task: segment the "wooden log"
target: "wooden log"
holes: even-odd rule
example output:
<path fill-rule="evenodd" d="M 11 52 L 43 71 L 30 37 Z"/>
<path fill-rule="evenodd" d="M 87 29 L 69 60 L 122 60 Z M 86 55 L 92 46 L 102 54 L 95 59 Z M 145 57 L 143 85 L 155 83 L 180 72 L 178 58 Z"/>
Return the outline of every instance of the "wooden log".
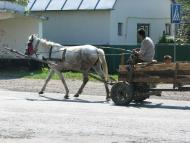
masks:
<path fill-rule="evenodd" d="M 170 70 L 174 71 L 176 67 L 176 64 L 175 63 L 169 64 L 165 64 L 161 63 L 163 64 L 152 64 L 147 66 L 143 64 L 139 64 L 135 65 L 134 71 L 136 72 L 139 71 L 143 72 L 146 71 L 164 71 L 162 70 L 166 71 L 164 70 Z"/>
<path fill-rule="evenodd" d="M 132 82 L 141 82 L 145 83 L 143 82 L 148 83 L 173 83 L 174 79 L 175 78 L 161 78 L 158 76 L 151 76 L 153 77 L 150 76 L 148 77 L 134 77 L 132 80 Z"/>
<path fill-rule="evenodd" d="M 178 70 L 178 74 L 181 75 L 190 75 L 190 70 Z"/>
<path fill-rule="evenodd" d="M 130 78 L 130 81 L 133 82 L 139 82 L 156 83 L 178 83 L 189 84 L 190 82 L 190 63 L 179 63 L 163 64 L 165 63 L 159 64 L 153 64 L 149 65 L 142 63 L 144 64 L 139 64 L 135 65 L 134 69 L 132 76 L 132 81 Z M 121 76 L 120 80 L 129 80 L 129 79 L 125 79 L 129 73 L 127 65 L 120 65 L 119 68 L 119 73 Z"/>
<path fill-rule="evenodd" d="M 167 77 L 174 77 L 175 73 L 173 70 L 167 70 L 163 71 L 135 71 L 133 75 L 135 77 L 146 76 L 144 77 L 148 76 L 152 76 Z"/>
<path fill-rule="evenodd" d="M 175 70 L 176 68 L 176 64 L 178 64 L 179 68 L 178 66 L 178 70 L 182 72 L 182 71 L 189 72 L 190 72 L 190 63 L 186 62 L 187 63 L 177 63 L 165 64 L 163 63 L 155 64 L 141 63 L 134 66 L 134 71 L 160 71 Z M 119 71 L 127 71 L 127 69 L 128 65 L 119 65 Z"/>
<path fill-rule="evenodd" d="M 179 74 L 180 75 L 190 75 L 190 63 L 173 63 L 171 64 L 155 64 L 148 66 L 140 65 L 136 65 L 134 71 L 135 75 L 155 75 L 166 76 L 170 77 L 174 75 L 175 75 L 175 73 Z"/>
<path fill-rule="evenodd" d="M 187 63 L 178 63 L 179 67 L 179 70 L 186 71 L 190 71 L 190 63 L 186 62 Z"/>
<path fill-rule="evenodd" d="M 134 77 L 132 81 L 133 82 L 138 82 L 153 83 L 169 83 L 173 84 L 174 82 L 177 83 L 186 84 L 190 84 L 190 77 L 181 78 L 177 78 L 175 81 L 174 78 L 161 78 L 158 76 L 154 76 L 152 77 Z"/>
<path fill-rule="evenodd" d="M 176 68 L 176 64 L 178 64 L 179 67 L 178 68 L 179 70 L 186 71 L 190 71 L 190 63 L 186 62 L 186 63 L 176 63 L 166 64 L 162 63 L 158 64 L 149 64 L 151 65 L 143 64 L 139 64 L 135 65 L 135 71 L 140 71 L 138 70 L 147 71 L 155 71 L 159 70 L 157 71 L 162 70 L 175 70 Z"/>

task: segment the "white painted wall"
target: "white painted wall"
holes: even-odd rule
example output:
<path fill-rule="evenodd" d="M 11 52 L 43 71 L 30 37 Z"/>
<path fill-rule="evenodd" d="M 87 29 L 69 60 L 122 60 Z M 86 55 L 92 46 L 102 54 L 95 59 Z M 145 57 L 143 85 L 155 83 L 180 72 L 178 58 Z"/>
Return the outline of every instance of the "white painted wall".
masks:
<path fill-rule="evenodd" d="M 13 48 L 19 51 L 24 53 L 25 51 L 26 42 L 27 42 L 29 35 L 36 33 L 42 36 L 42 31 L 39 30 L 42 29 L 40 20 L 35 18 L 30 17 L 18 16 L 18 17 L 10 19 L 2 20 L 0 20 L 0 58 L 14 58 L 16 57 L 11 54 L 7 54 L 3 48 L 5 46 L 10 47 L 8 48 Z"/>
<path fill-rule="evenodd" d="M 71 11 L 48 11 L 34 12 L 32 13 L 41 16 L 46 16 L 50 18 L 43 22 L 43 34 L 44 38 L 66 45 L 78 45 L 82 44 L 105 45 L 137 45 L 137 23 L 145 23 L 150 24 L 150 37 L 157 43 L 162 34 L 165 29 L 165 24 L 170 22 L 170 10 L 171 0 L 117 0 L 113 10 L 109 10 L 83 11 L 79 10 Z M 119 22 L 123 23 L 123 35 L 118 37 L 118 24 Z"/>
<path fill-rule="evenodd" d="M 40 12 L 33 12 L 33 14 L 36 14 L 40 16 L 45 16 L 49 17 L 48 20 L 43 22 L 43 37 L 48 39 L 49 40 L 60 43 L 66 45 L 70 45 L 89 44 L 93 44 L 97 45 L 98 44 L 100 45 L 109 44 L 110 38 L 110 13 L 109 11 L 105 11 L 101 10 L 103 11 L 52 11 Z"/>
<path fill-rule="evenodd" d="M 162 35 L 163 30 L 165 30 L 165 25 L 166 23 L 170 23 L 170 9 L 171 1 L 169 0 L 117 0 L 117 2 L 115 6 L 113 11 L 111 13 L 111 25 L 110 30 L 111 28 L 111 34 L 110 43 L 113 45 L 133 45 L 137 44 L 137 24 L 140 23 L 146 23 L 150 24 L 150 36 L 155 42 L 156 43 Z M 123 30 L 124 34 L 122 36 L 118 36 L 117 31 L 117 26 L 118 22 L 122 22 L 124 24 L 123 26 Z"/>

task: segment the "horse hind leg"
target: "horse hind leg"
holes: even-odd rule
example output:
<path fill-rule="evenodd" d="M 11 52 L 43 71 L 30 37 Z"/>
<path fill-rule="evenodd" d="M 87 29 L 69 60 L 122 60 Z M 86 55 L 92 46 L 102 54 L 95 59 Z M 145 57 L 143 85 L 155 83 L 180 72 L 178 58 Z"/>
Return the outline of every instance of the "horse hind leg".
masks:
<path fill-rule="evenodd" d="M 47 78 L 42 88 L 39 93 L 39 94 L 43 94 L 46 87 L 48 83 L 52 77 L 54 73 L 55 72 L 51 69 Z"/>
<path fill-rule="evenodd" d="M 89 80 L 88 75 L 88 73 L 83 73 L 83 82 L 77 93 L 73 96 L 76 97 L 80 97 L 78 96 L 82 93 L 85 86 Z"/>

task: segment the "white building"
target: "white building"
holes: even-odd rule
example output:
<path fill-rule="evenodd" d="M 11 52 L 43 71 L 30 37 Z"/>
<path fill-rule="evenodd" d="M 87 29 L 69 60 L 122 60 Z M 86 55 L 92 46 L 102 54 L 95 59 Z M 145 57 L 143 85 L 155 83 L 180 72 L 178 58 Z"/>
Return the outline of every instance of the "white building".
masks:
<path fill-rule="evenodd" d="M 145 28 L 147 30 L 147 34 L 157 43 L 162 34 L 164 30 L 168 34 L 172 34 L 171 30 L 170 21 L 170 6 L 172 2 L 171 0 L 42 0 L 30 0 L 28 7 L 32 12 L 32 14 L 40 16 L 47 16 L 48 20 L 43 22 L 43 37 L 56 42 L 67 45 L 89 44 L 98 45 L 137 45 L 137 29 L 141 27 Z"/>
<path fill-rule="evenodd" d="M 29 35 L 35 33 L 36 33 L 42 36 L 42 23 L 40 19 L 35 17 L 27 16 L 24 15 L 25 11 L 25 9 L 24 7 L 17 4 L 5 1 L 0 1 L 0 59 L 6 58 L 4 59 L 11 58 L 17 58 L 12 54 L 8 54 L 4 48 L 5 47 L 7 47 L 12 48 L 24 53 L 25 52 L 26 44 Z"/>

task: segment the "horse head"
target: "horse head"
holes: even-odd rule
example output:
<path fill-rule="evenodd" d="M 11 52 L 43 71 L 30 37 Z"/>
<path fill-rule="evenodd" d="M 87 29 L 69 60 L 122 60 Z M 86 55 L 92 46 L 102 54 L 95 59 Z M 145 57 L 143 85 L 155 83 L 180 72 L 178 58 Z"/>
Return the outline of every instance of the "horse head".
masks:
<path fill-rule="evenodd" d="M 37 35 L 36 37 L 33 33 L 31 36 L 30 35 L 27 43 L 26 52 L 25 50 L 25 55 L 31 56 L 35 54 L 36 54 L 36 53 L 38 49 L 39 41 L 37 37 Z"/>

